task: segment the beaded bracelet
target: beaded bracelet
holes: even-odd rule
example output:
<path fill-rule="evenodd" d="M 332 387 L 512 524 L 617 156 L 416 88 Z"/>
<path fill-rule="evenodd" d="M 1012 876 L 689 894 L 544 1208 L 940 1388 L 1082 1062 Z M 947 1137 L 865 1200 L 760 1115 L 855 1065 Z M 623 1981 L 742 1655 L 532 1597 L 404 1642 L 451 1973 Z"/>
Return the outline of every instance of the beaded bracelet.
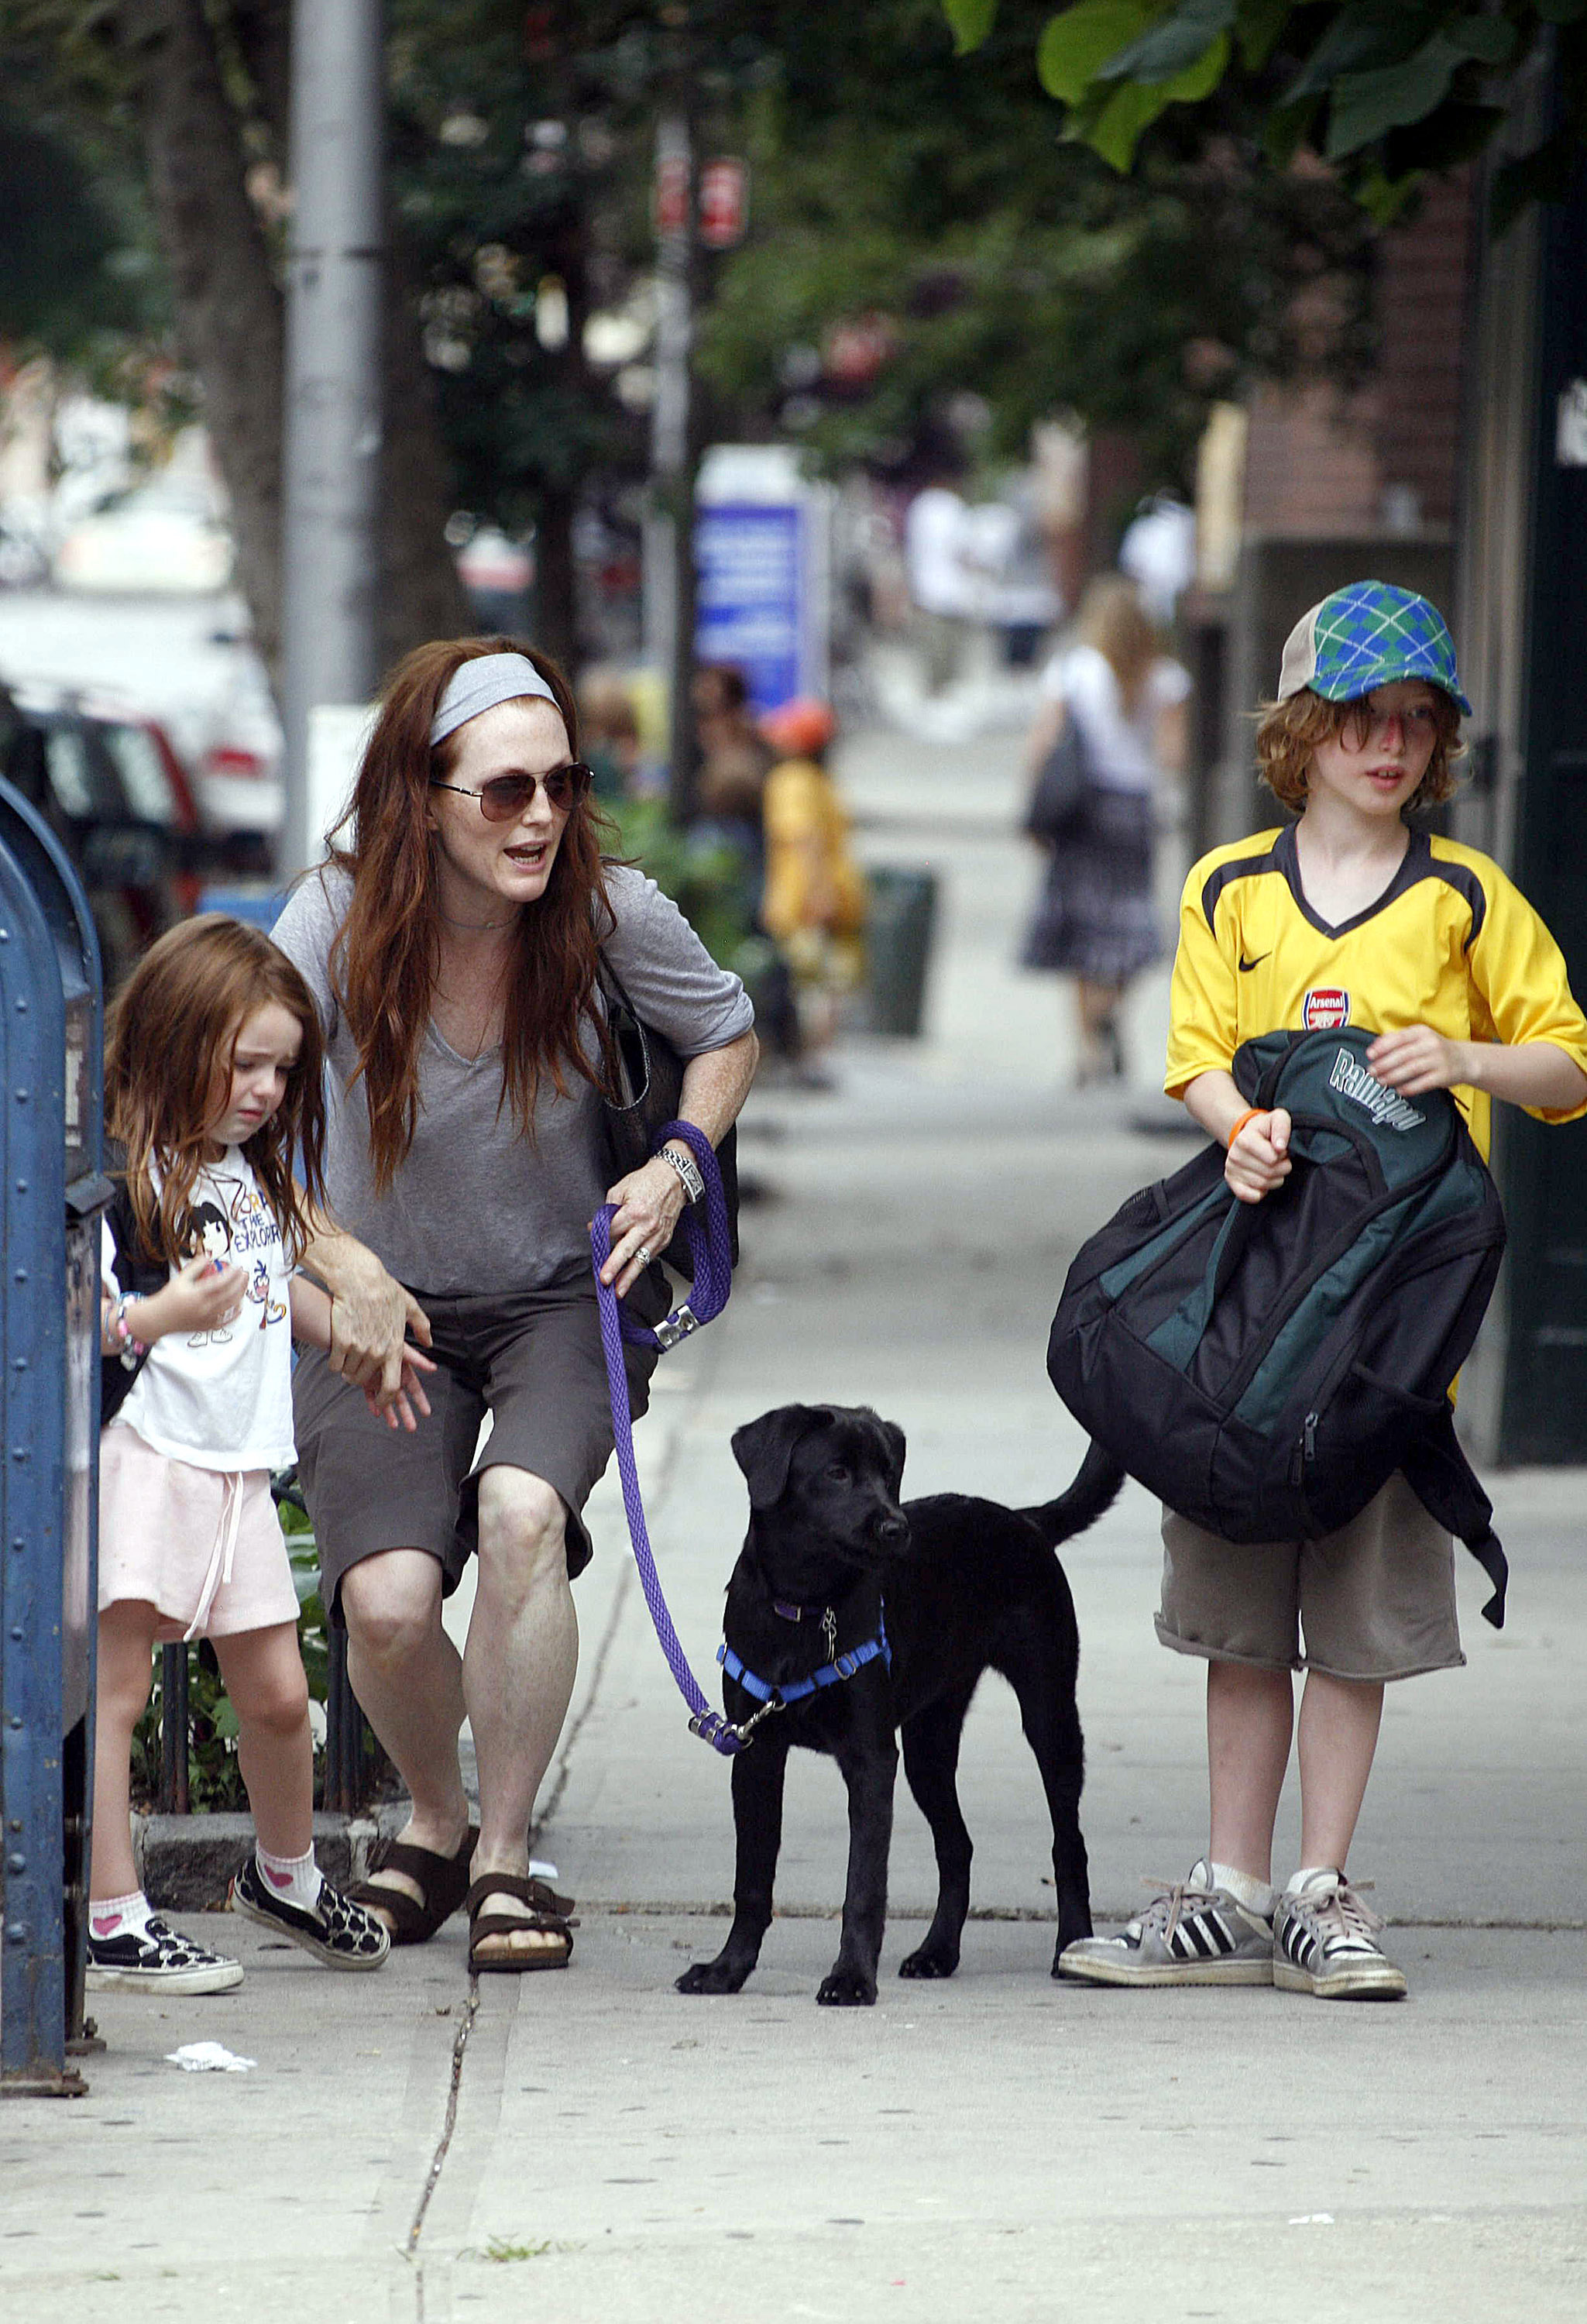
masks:
<path fill-rule="evenodd" d="M 685 1149 L 669 1144 L 659 1149 L 660 1157 L 667 1161 L 681 1179 L 689 1203 L 697 1203 L 703 1199 L 706 1190 L 704 1177 L 694 1157 Z"/>
<path fill-rule="evenodd" d="M 110 1313 L 106 1333 L 116 1344 L 115 1351 L 124 1368 L 131 1371 L 148 1352 L 148 1346 L 134 1337 L 127 1312 L 134 1295 L 123 1293 L 116 1299 Z"/>

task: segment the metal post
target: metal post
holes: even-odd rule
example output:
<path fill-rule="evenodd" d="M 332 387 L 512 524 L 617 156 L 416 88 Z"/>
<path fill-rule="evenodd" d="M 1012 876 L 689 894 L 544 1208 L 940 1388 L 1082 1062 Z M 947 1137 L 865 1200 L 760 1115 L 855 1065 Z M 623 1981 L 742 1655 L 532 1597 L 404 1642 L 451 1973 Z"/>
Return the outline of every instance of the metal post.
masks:
<path fill-rule="evenodd" d="M 658 123 L 656 150 L 657 244 L 656 388 L 651 426 L 651 502 L 645 539 L 645 615 L 647 659 L 667 678 L 669 692 L 669 779 L 673 806 L 687 811 L 692 769 L 693 710 L 688 696 L 694 649 L 692 396 L 693 300 L 692 270 L 696 198 L 693 141 L 688 117 L 679 110 L 663 115 Z"/>
<path fill-rule="evenodd" d="M 327 1732 L 324 1806 L 328 1812 L 356 1813 L 363 1792 L 364 1719 L 348 1675 L 346 1631 L 331 1627 L 328 1637 L 327 1700 Z"/>
<path fill-rule="evenodd" d="M 307 773 L 309 715 L 318 706 L 349 706 L 367 701 L 376 681 L 377 512 L 381 447 L 380 345 L 383 258 L 382 203 L 383 50 L 381 0 L 293 0 L 291 154 L 294 200 L 289 255 L 284 479 L 283 630 L 287 806 L 277 872 L 289 879 L 321 855 L 323 834 L 310 828 Z"/>
<path fill-rule="evenodd" d="M 161 1813 L 186 1815 L 190 1812 L 189 1771 L 190 1732 L 189 1648 L 185 1643 L 176 1642 L 161 1646 L 161 1766 L 158 1800 Z"/>

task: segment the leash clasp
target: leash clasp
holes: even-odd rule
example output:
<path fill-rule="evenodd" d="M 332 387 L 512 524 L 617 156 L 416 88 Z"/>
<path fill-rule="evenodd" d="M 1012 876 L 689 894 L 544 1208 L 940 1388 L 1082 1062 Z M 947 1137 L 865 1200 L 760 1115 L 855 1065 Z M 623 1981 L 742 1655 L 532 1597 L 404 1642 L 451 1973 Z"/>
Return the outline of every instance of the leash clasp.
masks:
<path fill-rule="evenodd" d="M 655 1337 L 663 1351 L 669 1351 L 700 1327 L 700 1321 L 686 1301 L 653 1327 Z"/>
<path fill-rule="evenodd" d="M 754 1729 L 766 1718 L 786 1707 L 779 1698 L 771 1697 L 742 1725 L 728 1721 L 722 1713 L 711 1711 L 691 1715 L 687 1722 L 690 1731 L 711 1745 L 724 1756 L 732 1756 L 745 1748 L 752 1739 Z"/>

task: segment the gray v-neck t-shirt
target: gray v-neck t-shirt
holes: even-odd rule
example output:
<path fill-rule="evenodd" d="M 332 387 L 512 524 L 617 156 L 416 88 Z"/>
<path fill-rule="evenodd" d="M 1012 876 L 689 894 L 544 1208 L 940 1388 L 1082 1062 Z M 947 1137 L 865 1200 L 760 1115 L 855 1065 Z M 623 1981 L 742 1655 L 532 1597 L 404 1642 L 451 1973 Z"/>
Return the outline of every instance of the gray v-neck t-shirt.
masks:
<path fill-rule="evenodd" d="M 393 1275 L 415 1292 L 455 1295 L 512 1292 L 540 1287 L 590 1262 L 587 1224 L 607 1191 L 598 1164 L 602 1100 L 590 1083 L 570 1074 L 565 1099 L 545 1079 L 536 1102 L 533 1143 L 521 1137 L 503 1095 L 503 1061 L 499 1047 L 466 1060 L 429 1023 L 419 1054 L 419 1108 L 412 1146 L 384 1197 L 375 1194 L 368 1155 L 367 1114 L 362 1086 L 352 1082 L 357 1051 L 331 991 L 328 956 L 353 894 L 350 876 L 328 866 L 301 881 L 272 930 L 274 940 L 299 968 L 315 998 L 327 1043 L 327 1186 L 338 1223 L 374 1250 Z M 752 1027 L 753 1009 L 739 978 L 717 966 L 676 906 L 647 875 L 609 864 L 605 881 L 616 924 L 602 950 L 639 1014 L 689 1057 L 725 1046 Z M 584 1044 L 593 1062 L 598 1047 L 591 1027 Z"/>

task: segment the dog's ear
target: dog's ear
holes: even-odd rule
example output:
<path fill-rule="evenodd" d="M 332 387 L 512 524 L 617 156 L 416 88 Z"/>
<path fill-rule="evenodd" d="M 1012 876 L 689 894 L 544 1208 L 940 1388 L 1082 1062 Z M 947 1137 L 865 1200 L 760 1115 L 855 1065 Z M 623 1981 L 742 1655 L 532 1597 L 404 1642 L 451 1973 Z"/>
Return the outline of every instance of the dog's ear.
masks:
<path fill-rule="evenodd" d="M 854 1416 L 867 1425 L 884 1465 L 884 1472 L 893 1497 L 899 1498 L 906 1453 L 906 1440 L 903 1432 L 895 1425 L 884 1419 L 871 1407 L 863 1407 Z"/>
<path fill-rule="evenodd" d="M 890 1480 L 895 1499 L 900 1496 L 907 1449 L 904 1432 L 894 1424 L 880 1419 L 879 1425 L 890 1456 Z"/>
<path fill-rule="evenodd" d="M 739 1428 L 731 1438 L 731 1450 L 747 1481 L 752 1508 L 768 1508 L 779 1499 L 786 1487 L 793 1449 L 812 1428 L 830 1422 L 831 1409 L 793 1404 L 774 1409 Z"/>

